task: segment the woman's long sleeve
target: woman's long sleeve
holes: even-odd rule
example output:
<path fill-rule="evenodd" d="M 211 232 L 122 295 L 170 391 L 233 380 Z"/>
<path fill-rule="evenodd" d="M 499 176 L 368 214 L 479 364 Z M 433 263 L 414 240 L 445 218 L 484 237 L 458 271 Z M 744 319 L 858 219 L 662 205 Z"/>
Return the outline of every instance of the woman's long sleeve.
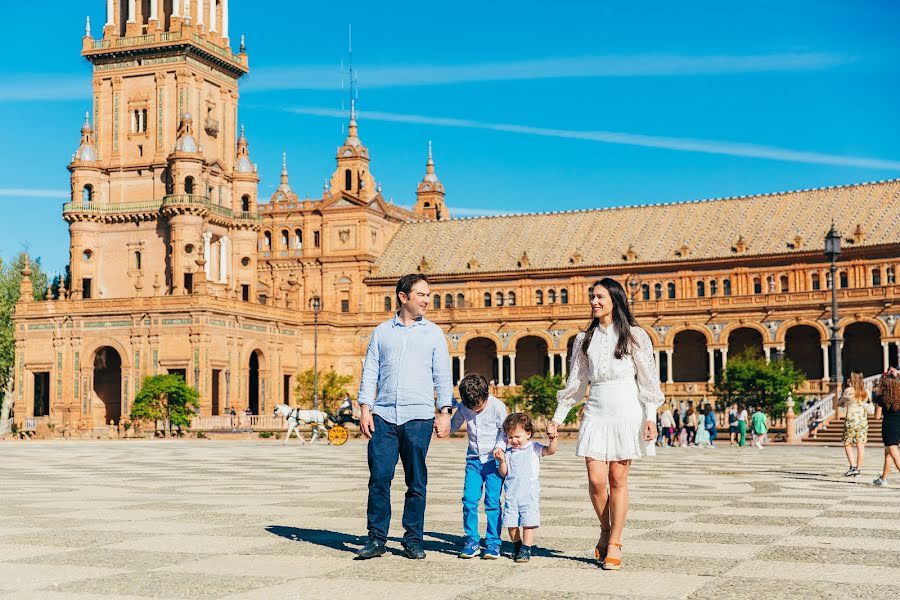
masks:
<path fill-rule="evenodd" d="M 587 357 L 582 348 L 583 341 L 585 334 L 582 332 L 577 335 L 574 341 L 572 349 L 572 358 L 566 387 L 557 392 L 557 406 L 553 419 L 557 424 L 562 424 L 572 407 L 583 400 L 590 380 L 590 369 Z"/>
<path fill-rule="evenodd" d="M 664 403 L 665 398 L 660 385 L 658 371 L 651 341 L 648 333 L 639 327 L 632 327 L 632 332 L 637 342 L 636 347 L 632 349 L 632 353 L 639 399 L 644 408 L 645 420 L 655 421 L 658 407 Z"/>

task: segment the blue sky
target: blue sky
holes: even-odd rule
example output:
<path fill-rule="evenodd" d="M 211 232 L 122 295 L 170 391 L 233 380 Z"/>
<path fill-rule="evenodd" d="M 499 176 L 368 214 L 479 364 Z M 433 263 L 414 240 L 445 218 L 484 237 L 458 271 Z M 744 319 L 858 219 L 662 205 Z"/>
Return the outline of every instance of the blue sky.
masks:
<path fill-rule="evenodd" d="M 246 126 L 253 160 L 260 165 L 260 198 L 267 198 L 277 184 L 282 152 L 287 151 L 291 182 L 296 192 L 318 198 L 324 180 L 334 168 L 334 151 L 343 139 L 341 107 L 348 104 L 338 68 L 347 55 L 347 26 L 352 23 L 354 60 L 359 82 L 360 136 L 371 151 L 373 174 L 396 204 L 411 205 L 424 169 L 428 139 L 433 141 L 437 172 L 446 187 L 448 207 L 457 216 L 513 212 L 567 210 L 742 195 L 900 177 L 900 36 L 896 35 L 900 3 L 812 1 L 584 3 L 510 2 L 460 4 L 450 12 L 446 3 L 320 3 L 231 0 L 231 36 L 235 47 L 241 33 L 246 35 L 252 73 L 242 81 L 240 119 Z M 68 233 L 60 214 L 68 189 L 67 163 L 76 148 L 84 112 L 90 108 L 90 70 L 79 54 L 85 16 L 90 15 L 96 34 L 104 21 L 104 0 L 52 1 L 42 7 L 39 24 L 27 2 L 6 5 L 6 23 L 35 26 L 33 38 L 17 34 L 12 25 L 0 61 L 0 118 L 4 128 L 3 159 L 0 163 L 0 198 L 5 210 L 0 225 L 0 256 L 7 257 L 27 244 L 52 272 L 62 269 L 68 260 Z"/>

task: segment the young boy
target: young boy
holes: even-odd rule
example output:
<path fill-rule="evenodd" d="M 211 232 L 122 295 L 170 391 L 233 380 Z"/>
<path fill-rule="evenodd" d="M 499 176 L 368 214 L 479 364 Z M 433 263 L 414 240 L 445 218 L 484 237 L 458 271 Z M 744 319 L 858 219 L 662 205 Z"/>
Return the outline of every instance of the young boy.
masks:
<path fill-rule="evenodd" d="M 754 436 L 754 444 L 757 448 L 762 449 L 766 441 L 767 433 L 767 415 L 760 406 L 751 416 L 751 423 Z"/>
<path fill-rule="evenodd" d="M 489 394 L 487 381 L 482 375 L 470 374 L 463 377 L 458 386 L 462 403 L 451 418 L 451 433 L 457 431 L 465 421 L 467 430 L 468 446 L 463 498 L 463 527 L 467 539 L 459 554 L 460 558 L 475 558 L 480 552 L 480 537 L 478 527 L 478 506 L 483 495 L 486 520 L 486 546 L 482 559 L 497 559 L 500 555 L 500 531 L 501 521 L 500 500 L 502 478 L 492 454 L 497 448 L 502 452 L 506 447 L 506 439 L 502 425 L 508 414 L 506 406 L 499 400 Z"/>
<path fill-rule="evenodd" d="M 545 446 L 531 440 L 534 429 L 531 419 L 525 413 L 513 413 L 506 418 L 502 427 L 508 440 L 506 452 L 499 449 L 494 451 L 494 456 L 500 461 L 499 472 L 505 479 L 504 483 L 505 501 L 503 515 L 503 526 L 508 527 L 511 540 L 514 544 L 514 560 L 518 563 L 526 563 L 530 560 L 535 528 L 540 527 L 540 482 L 539 478 L 540 464 L 542 457 L 554 454 L 558 448 L 557 435 L 554 428 L 552 435 L 548 430 L 549 445 Z"/>

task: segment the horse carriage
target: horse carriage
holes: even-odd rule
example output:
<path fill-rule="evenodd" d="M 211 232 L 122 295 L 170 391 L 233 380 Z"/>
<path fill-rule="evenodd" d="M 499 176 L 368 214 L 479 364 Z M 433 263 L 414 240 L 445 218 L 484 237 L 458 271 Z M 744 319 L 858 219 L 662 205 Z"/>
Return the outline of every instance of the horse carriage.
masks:
<path fill-rule="evenodd" d="M 286 444 L 292 433 L 296 432 L 298 439 L 304 444 L 299 428 L 300 424 L 309 424 L 312 429 L 311 443 L 316 441 L 321 433 L 327 439 L 330 444 L 337 446 L 343 445 L 349 438 L 349 432 L 346 425 L 351 424 L 359 425 L 359 421 L 353 416 L 352 411 L 340 409 L 336 415 L 323 411 L 302 409 L 284 404 L 277 404 L 274 410 L 273 416 L 282 416 L 288 425 L 288 429 L 283 443 Z"/>

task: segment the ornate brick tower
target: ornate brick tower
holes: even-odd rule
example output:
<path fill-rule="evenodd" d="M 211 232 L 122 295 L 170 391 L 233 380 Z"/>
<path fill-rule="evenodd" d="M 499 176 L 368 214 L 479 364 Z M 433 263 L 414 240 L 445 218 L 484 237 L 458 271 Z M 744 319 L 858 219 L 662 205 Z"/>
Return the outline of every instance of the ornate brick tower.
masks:
<path fill-rule="evenodd" d="M 416 193 L 417 201 L 413 211 L 419 218 L 427 220 L 440 220 L 449 219 L 450 215 L 444 203 L 444 187 L 435 173 L 431 144 L 429 140 L 428 157 L 426 165 L 426 173 L 422 181 L 418 184 Z"/>
<path fill-rule="evenodd" d="M 351 113 L 347 138 L 337 152 L 337 167 L 332 176 L 330 186 L 330 195 L 345 193 L 365 201 L 371 201 L 377 194 L 375 181 L 369 170 L 369 151 L 362 143 L 358 135 L 355 108 L 355 101 L 351 101 Z"/>
<path fill-rule="evenodd" d="M 64 218 L 70 223 L 72 292 L 74 298 L 106 298 L 191 293 L 197 271 L 203 269 L 206 281 L 222 284 L 226 290 L 236 292 L 255 283 L 256 193 L 258 178 L 248 155 L 246 138 L 237 139 L 238 80 L 248 71 L 248 59 L 242 42 L 239 54 L 232 54 L 228 33 L 228 0 L 108 0 L 102 39 L 93 39 L 88 22 L 81 54 L 93 64 L 93 127 L 86 121 L 80 146 L 70 165 L 72 199 L 64 208 Z M 160 282 L 151 291 L 149 281 Z"/>

